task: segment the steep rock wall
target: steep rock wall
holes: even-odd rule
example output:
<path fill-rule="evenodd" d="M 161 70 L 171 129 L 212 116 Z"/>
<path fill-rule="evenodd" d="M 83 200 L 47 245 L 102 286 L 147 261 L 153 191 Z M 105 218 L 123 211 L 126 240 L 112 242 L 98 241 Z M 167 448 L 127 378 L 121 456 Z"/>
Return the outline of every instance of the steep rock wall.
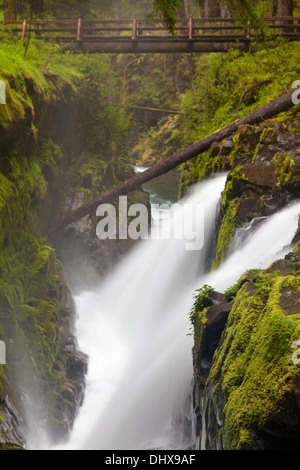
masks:
<path fill-rule="evenodd" d="M 47 228 L 53 219 L 59 217 L 75 201 L 79 202 L 133 174 L 133 169 L 125 153 L 125 143 L 121 150 L 108 134 L 104 140 L 94 140 L 90 146 L 92 132 L 103 137 L 100 121 L 95 122 L 99 132 L 91 124 L 94 116 L 87 113 L 92 94 L 85 95 L 85 81 L 75 87 L 56 76 L 45 76 L 37 70 L 36 76 L 11 77 L 8 70 L 7 104 L 0 107 L 0 212 L 1 225 L 0 246 L 0 340 L 6 344 L 6 364 L 0 365 L 0 449 L 23 449 L 42 440 L 54 444 L 65 439 L 72 428 L 77 411 L 83 400 L 88 359 L 78 348 L 74 331 L 75 311 L 69 284 L 66 280 L 70 258 L 73 271 L 78 272 L 86 265 L 79 277 L 87 279 L 87 284 L 80 287 L 92 287 L 91 277 L 104 275 L 130 247 L 130 243 L 110 245 L 97 239 L 95 229 L 96 217 L 91 217 L 59 234 L 50 240 L 47 236 Z M 132 201 L 148 203 L 148 198 L 142 191 L 131 195 Z M 78 278 L 69 277 L 73 288 L 77 288 Z M 102 110 L 104 123 L 108 111 Z M 96 105 L 102 105 L 100 96 Z"/>
<path fill-rule="evenodd" d="M 194 325 L 194 383 L 192 396 L 194 415 L 194 435 L 197 448 L 218 450 L 255 449 L 295 449 L 299 444 L 300 435 L 299 380 L 299 365 L 292 361 L 292 344 L 300 337 L 299 280 L 299 232 L 290 235 L 295 249 L 282 260 L 277 261 L 265 270 L 256 269 L 245 273 L 226 294 L 203 288 L 196 299 L 192 316 Z M 226 149 L 221 145 L 217 153 L 213 148 L 211 155 L 216 152 L 207 167 L 229 172 L 221 203 L 217 234 L 211 269 L 217 268 L 229 254 L 236 230 L 251 222 L 273 214 L 291 202 L 299 198 L 300 191 L 299 168 L 299 121 L 287 124 L 267 124 L 257 127 L 243 127 L 226 145 Z"/>

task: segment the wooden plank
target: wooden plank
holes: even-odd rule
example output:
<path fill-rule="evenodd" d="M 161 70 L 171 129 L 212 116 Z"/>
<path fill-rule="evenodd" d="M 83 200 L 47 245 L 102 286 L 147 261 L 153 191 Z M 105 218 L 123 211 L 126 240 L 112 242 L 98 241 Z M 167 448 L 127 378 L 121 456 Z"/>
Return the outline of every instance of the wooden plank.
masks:
<path fill-rule="evenodd" d="M 200 25 L 198 26 L 194 25 L 194 29 L 197 30 L 232 30 L 236 29 L 240 30 L 244 30 L 244 28 L 242 26 L 238 25 L 227 25 L 223 26 L 223 25 L 214 26 Z"/>
<path fill-rule="evenodd" d="M 9 28 L 4 28 L 5 31 L 7 31 L 15 33 L 22 33 L 22 28 L 13 28 L 7 27 Z"/>
<path fill-rule="evenodd" d="M 57 41 L 62 41 L 70 43 L 70 42 L 74 41 L 78 41 L 77 39 L 77 35 L 70 36 L 62 35 L 58 35 L 52 36 L 43 36 L 35 38 L 37 40 L 50 41 L 48 40 Z"/>
<path fill-rule="evenodd" d="M 31 20 L 31 24 L 34 25 L 68 25 L 70 24 L 77 25 L 78 21 L 79 20 L 57 20 L 53 19 L 55 20 Z"/>
<path fill-rule="evenodd" d="M 175 44 L 183 42 L 190 41 L 187 35 L 183 36 L 178 36 L 175 38 L 168 36 L 139 36 L 135 43 L 148 43 L 157 44 L 162 41 L 171 44 Z M 195 36 L 194 34 L 192 41 L 197 42 L 224 42 L 224 43 L 233 41 L 238 40 L 248 41 L 245 35 L 234 35 L 225 37 L 220 35 L 209 35 L 201 36 L 203 35 Z M 109 43 L 118 42 L 131 42 L 133 41 L 131 36 L 98 36 L 85 35 L 81 38 L 85 42 L 94 42 L 96 41 Z M 63 38 L 68 39 L 69 36 L 59 36 Z M 58 36 L 52 36 L 54 38 Z"/>
<path fill-rule="evenodd" d="M 87 19 L 82 19 L 83 23 L 88 24 L 112 24 L 132 24 L 132 19 L 112 20 L 105 20 L 97 19 L 93 20 Z M 220 22 L 223 24 L 236 22 L 234 18 L 193 18 L 194 24 L 200 23 L 213 23 Z M 57 19 L 51 20 L 32 20 L 31 23 L 34 24 L 71 24 L 69 23 L 77 24 L 77 20 L 71 19 L 72 20 L 66 19 L 61 20 Z M 298 21 L 300 20 L 300 16 L 289 16 L 285 17 L 261 17 L 262 21 L 269 21 L 273 22 L 275 21 L 282 20 L 286 21 L 289 20 Z M 23 24 L 23 20 L 10 20 L 8 21 L 0 20 L 0 24 Z M 161 21 L 138 20 L 140 24 L 153 24 L 162 23 Z M 188 19 L 183 21 L 188 23 Z"/>
<path fill-rule="evenodd" d="M 96 23 L 103 24 L 132 24 L 132 19 L 113 20 L 105 20 L 97 19 L 91 20 L 83 19 L 83 22 L 86 24 L 98 24 Z"/>
<path fill-rule="evenodd" d="M 0 24 L 7 25 L 21 25 L 23 24 L 23 20 L 2 20 L 1 19 Z"/>
<path fill-rule="evenodd" d="M 107 28 L 93 27 L 86 26 L 84 27 L 85 31 L 94 32 L 98 32 L 102 31 L 106 32 L 111 31 L 118 31 L 122 32 L 122 31 L 126 32 L 130 32 L 132 31 L 132 27 L 105 27 Z"/>
<path fill-rule="evenodd" d="M 38 32 L 39 34 L 47 32 L 67 32 L 65 33 L 73 32 L 77 33 L 77 28 L 75 25 L 74 27 L 66 28 L 41 28 L 43 29 L 37 28 L 31 28 L 30 31 L 33 32 Z"/>
<path fill-rule="evenodd" d="M 126 53 L 144 54 L 149 53 L 153 54 L 158 53 L 174 54 L 193 53 L 225 53 L 232 49 L 242 51 L 249 51 L 249 41 L 217 41 L 190 41 L 188 38 L 184 41 L 173 42 L 171 41 L 146 42 L 138 41 L 86 41 L 84 42 L 81 49 L 83 52 L 94 53 L 115 54 Z M 66 49 L 71 50 L 76 50 L 76 45 L 72 45 L 72 41 L 62 41 L 67 44 Z"/>

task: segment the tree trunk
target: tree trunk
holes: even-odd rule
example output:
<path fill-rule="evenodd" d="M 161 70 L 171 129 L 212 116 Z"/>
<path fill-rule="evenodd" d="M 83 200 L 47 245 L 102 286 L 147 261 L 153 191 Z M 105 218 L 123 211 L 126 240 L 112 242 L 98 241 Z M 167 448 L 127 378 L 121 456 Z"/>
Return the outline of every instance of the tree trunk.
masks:
<path fill-rule="evenodd" d="M 293 16 L 294 2 L 293 0 L 278 0 L 278 15 L 279 17 L 286 16 Z"/>
<path fill-rule="evenodd" d="M 58 230 L 95 211 L 99 205 L 110 202 L 119 196 L 124 195 L 132 191 L 142 187 L 142 185 L 156 177 L 166 173 L 189 160 L 208 150 L 214 142 L 218 142 L 233 135 L 238 129 L 240 125 L 248 124 L 253 125 L 265 120 L 288 109 L 294 105 L 292 99 L 294 91 L 284 95 L 259 109 L 251 113 L 197 142 L 176 154 L 155 165 L 147 170 L 134 176 L 128 180 L 109 190 L 95 199 L 70 212 L 66 217 L 50 226 L 47 233 L 51 234 Z"/>
<path fill-rule="evenodd" d="M 278 0 L 272 0 L 271 7 L 271 16 L 275 17 L 278 16 Z"/>
<path fill-rule="evenodd" d="M 9 21 L 16 20 L 17 18 L 17 1 L 15 0 L 4 0 L 4 19 L 5 21 Z"/>
<path fill-rule="evenodd" d="M 120 20 L 121 16 L 121 0 L 115 0 L 114 3 L 114 19 L 116 20 Z"/>
<path fill-rule="evenodd" d="M 278 0 L 278 16 L 281 17 L 293 16 L 294 2 L 293 0 Z M 286 28 L 281 28 L 279 32 L 284 33 L 292 32 L 294 28 L 288 28 L 284 27 Z M 282 24 L 287 25 L 292 23 L 292 21 L 287 20 L 283 20 L 279 22 Z"/>
<path fill-rule="evenodd" d="M 32 15 L 38 15 L 44 12 L 44 0 L 30 0 L 29 4 L 30 8 L 30 15 L 32 18 Z"/>
<path fill-rule="evenodd" d="M 205 10 L 205 18 L 217 18 L 221 17 L 220 4 L 218 0 L 205 0 L 204 8 Z"/>
<path fill-rule="evenodd" d="M 179 19 L 185 19 L 187 16 L 187 11 L 186 4 L 185 0 L 179 0 L 182 6 L 182 8 L 178 9 L 177 14 Z"/>

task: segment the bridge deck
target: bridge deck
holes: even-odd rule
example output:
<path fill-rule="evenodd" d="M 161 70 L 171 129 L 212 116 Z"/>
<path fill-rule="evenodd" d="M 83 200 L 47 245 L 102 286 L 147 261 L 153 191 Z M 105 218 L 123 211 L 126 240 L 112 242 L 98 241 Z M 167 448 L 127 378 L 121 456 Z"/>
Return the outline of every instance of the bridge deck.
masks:
<path fill-rule="evenodd" d="M 157 53 L 161 52 L 168 53 L 191 52 L 223 52 L 231 48 L 235 48 L 248 51 L 253 39 L 259 39 L 255 33 L 251 31 L 250 24 L 245 28 L 238 24 L 233 19 L 213 18 L 199 19 L 189 18 L 178 21 L 174 36 L 169 33 L 163 23 L 157 21 L 139 20 L 135 18 L 131 20 L 84 20 L 79 18 L 70 20 L 19 20 L 7 22 L 0 20 L 0 39 L 4 39 L 7 34 L 12 34 L 19 39 L 24 40 L 29 37 L 36 40 L 43 40 L 62 44 L 64 48 L 77 49 L 90 52 L 111 53 Z M 291 40 L 300 39 L 300 17 L 268 17 L 261 20 L 273 31 L 273 38 L 284 37 Z"/>

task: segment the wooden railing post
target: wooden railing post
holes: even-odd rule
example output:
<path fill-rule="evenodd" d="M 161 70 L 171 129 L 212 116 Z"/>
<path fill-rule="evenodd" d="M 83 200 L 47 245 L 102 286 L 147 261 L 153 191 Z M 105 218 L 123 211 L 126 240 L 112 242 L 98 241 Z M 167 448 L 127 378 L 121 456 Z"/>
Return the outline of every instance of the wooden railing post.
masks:
<path fill-rule="evenodd" d="M 193 38 L 193 21 L 192 17 L 189 17 L 189 39 L 192 40 Z"/>
<path fill-rule="evenodd" d="M 25 19 L 23 20 L 22 31 L 21 40 L 24 40 L 26 35 L 27 29 L 27 20 Z"/>
<path fill-rule="evenodd" d="M 78 19 L 77 30 L 77 40 L 78 42 L 82 42 L 83 38 L 83 23 L 81 18 Z"/>
<path fill-rule="evenodd" d="M 134 18 L 133 21 L 133 27 L 132 36 L 132 40 L 136 40 L 137 38 L 137 18 Z"/>
<path fill-rule="evenodd" d="M 249 39 L 250 37 L 250 21 L 247 22 L 246 33 L 246 38 Z"/>

